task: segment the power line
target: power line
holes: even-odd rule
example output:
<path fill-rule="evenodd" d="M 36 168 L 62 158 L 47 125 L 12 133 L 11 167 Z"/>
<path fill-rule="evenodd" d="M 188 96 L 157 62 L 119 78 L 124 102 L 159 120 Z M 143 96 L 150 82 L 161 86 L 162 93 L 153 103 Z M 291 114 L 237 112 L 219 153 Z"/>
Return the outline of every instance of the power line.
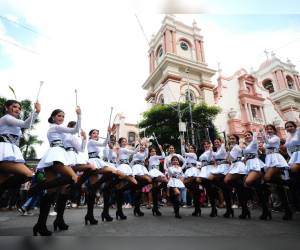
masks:
<path fill-rule="evenodd" d="M 8 18 L 2 15 L 0 15 L 0 18 L 8 22 L 12 23 L 21 27 L 36 34 L 40 36 L 42 36 L 48 39 L 52 39 L 50 37 L 33 29 L 27 26 L 15 21 Z"/>
<path fill-rule="evenodd" d="M 19 48 L 27 51 L 34 54 L 39 55 L 40 55 L 39 53 L 33 50 L 22 46 L 17 43 L 11 41 L 4 38 L 0 37 L 0 40 L 5 42 L 9 44 Z"/>
<path fill-rule="evenodd" d="M 147 37 L 143 27 L 136 13 L 135 15 L 136 19 L 140 27 L 145 39 L 146 40 L 148 45 L 150 46 L 150 43 Z"/>

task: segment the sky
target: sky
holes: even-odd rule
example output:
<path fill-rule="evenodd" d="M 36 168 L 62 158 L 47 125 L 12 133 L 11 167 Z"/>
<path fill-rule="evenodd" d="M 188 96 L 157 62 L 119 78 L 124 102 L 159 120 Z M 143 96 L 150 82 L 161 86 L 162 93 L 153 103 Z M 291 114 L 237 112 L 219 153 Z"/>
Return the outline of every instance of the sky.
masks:
<path fill-rule="evenodd" d="M 41 121 L 36 130 L 31 131 L 45 141 L 44 145 L 36 149 L 40 157 L 47 148 L 46 132 L 48 128 L 47 119 L 55 108 L 62 108 L 66 114 L 66 122 L 75 119 L 75 88 L 78 92 L 78 103 L 82 109 L 82 127 L 87 131 L 93 128 L 99 128 L 101 136 L 105 136 L 111 107 L 113 107 L 113 116 L 117 113 L 124 113 L 128 122 L 135 123 L 141 119 L 141 113 L 147 109 L 145 99 L 146 93 L 141 87 L 149 75 L 148 51 L 149 47 L 136 18 L 136 14 L 148 39 L 157 32 L 166 13 L 175 14 L 178 20 L 191 25 L 195 19 L 204 37 L 205 54 L 209 67 L 216 69 L 219 62 L 224 76 L 229 76 L 241 68 L 248 70 L 252 67 L 256 70 L 266 58 L 263 50 L 274 51 L 277 57 L 284 61 L 288 58 L 299 68 L 300 62 L 300 5 L 294 0 L 278 1 L 236 1 L 232 0 L 222 1 L 212 0 L 208 1 L 178 0 L 153 1 L 139 0 L 100 1 L 82 0 L 74 1 L 42 0 L 0 0 L 0 96 L 14 98 L 8 86 L 13 86 L 18 99 L 28 99 L 35 101 L 39 87 L 40 81 L 44 81 L 39 99 L 42 106 Z"/>

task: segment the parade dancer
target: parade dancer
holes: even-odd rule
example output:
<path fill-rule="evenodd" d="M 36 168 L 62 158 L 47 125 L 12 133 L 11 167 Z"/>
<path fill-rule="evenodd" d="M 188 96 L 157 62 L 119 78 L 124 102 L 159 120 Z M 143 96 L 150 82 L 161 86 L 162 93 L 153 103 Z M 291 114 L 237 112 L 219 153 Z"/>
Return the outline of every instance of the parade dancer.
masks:
<path fill-rule="evenodd" d="M 38 164 L 37 169 L 39 171 L 44 171 L 45 175 L 45 181 L 34 186 L 28 191 L 32 195 L 43 189 L 47 189 L 47 191 L 41 199 L 40 204 L 40 212 L 38 221 L 33 228 L 33 234 L 36 236 L 38 232 L 42 236 L 49 236 L 53 233 L 46 228 L 46 223 L 50 208 L 55 196 L 56 189 L 52 188 L 64 185 L 77 183 L 78 177 L 71 167 L 68 164 L 68 156 L 64 146 L 64 140 L 67 133 L 75 134 L 79 132 L 81 120 L 81 111 L 78 106 L 76 109 L 77 121 L 75 128 L 70 128 L 63 126 L 65 113 L 59 109 L 54 110 L 48 120 L 50 126 L 47 135 L 50 147 L 46 153 Z M 54 223 L 54 230 L 57 226 L 62 230 L 67 230 L 68 226 L 63 222 L 63 216 L 65 205 L 63 197 L 69 192 L 66 187 L 60 190 L 60 194 L 57 201 L 57 217 Z M 61 175 L 58 178 L 57 175 Z"/>
<path fill-rule="evenodd" d="M 127 139 L 123 137 L 121 137 L 118 141 L 119 147 L 116 148 L 117 152 L 117 169 L 121 172 L 126 176 L 127 183 L 121 182 L 116 185 L 116 199 L 117 205 L 116 218 L 119 219 L 124 220 L 128 217 L 124 215 L 122 210 L 123 200 L 123 192 L 127 189 L 131 188 L 130 189 L 134 190 L 138 188 L 138 183 L 133 174 L 132 169 L 129 164 L 129 157 L 138 151 L 136 150 L 138 149 L 132 150 L 128 149 L 127 146 L 128 146 Z"/>
<path fill-rule="evenodd" d="M 7 189 L 16 187 L 32 179 L 33 173 L 25 164 L 25 161 L 18 145 L 20 137 L 22 134 L 21 129 L 25 129 L 29 128 L 31 124 L 37 117 L 41 109 L 40 104 L 35 102 L 35 111 L 24 121 L 20 120 L 20 116 L 22 108 L 21 103 L 15 100 L 7 100 L 4 105 L 2 113 L 3 115 L 0 119 L 0 187 L 0 197 Z"/>
<path fill-rule="evenodd" d="M 284 214 L 283 219 L 288 220 L 292 219 L 292 211 L 289 205 L 288 197 L 285 188 L 286 182 L 286 178 L 285 173 L 289 167 L 287 162 L 279 152 L 280 142 L 280 138 L 276 135 L 277 131 L 274 125 L 269 124 L 265 126 L 265 130 L 266 134 L 263 133 L 263 129 L 261 129 L 262 137 L 265 143 L 264 147 L 265 147 L 266 151 L 265 168 L 264 181 L 268 183 L 273 183 L 277 185 L 278 194 L 282 202 L 282 205 L 284 209 Z"/>
<path fill-rule="evenodd" d="M 292 192 L 293 192 L 295 199 L 295 204 L 298 209 L 300 205 L 299 196 L 300 198 L 300 129 L 295 122 L 291 121 L 287 121 L 285 125 L 285 128 L 288 134 L 286 141 L 285 146 L 290 157 L 290 159 L 288 163 L 290 167 L 290 187 Z"/>
<path fill-rule="evenodd" d="M 211 173 L 208 179 L 211 181 L 221 189 L 224 195 L 224 197 L 226 205 L 226 211 L 223 216 L 225 218 L 233 217 L 234 216 L 234 212 L 232 208 L 232 188 L 224 182 L 225 175 L 228 173 L 230 165 L 229 166 L 228 157 L 228 153 L 226 149 L 225 145 L 220 138 L 216 138 L 214 142 L 216 148 L 216 152 L 213 152 L 213 157 L 215 161 L 216 165 L 211 169 Z"/>
<path fill-rule="evenodd" d="M 257 136 L 256 132 L 247 131 L 245 134 L 245 142 L 246 146 L 243 150 L 244 160 L 246 167 L 248 173 L 244 182 L 245 187 L 251 187 L 256 189 L 258 197 L 262 207 L 262 214 L 260 217 L 261 220 L 271 219 L 271 213 L 268 207 L 269 192 L 266 186 L 262 181 L 263 177 L 261 169 L 264 168 L 264 164 L 258 157 L 258 143 Z"/>
<path fill-rule="evenodd" d="M 152 179 L 152 191 L 151 189 L 152 195 L 153 205 L 152 212 L 153 216 L 160 216 L 162 215 L 159 209 L 158 203 L 160 190 L 164 187 L 165 187 L 168 181 L 165 175 L 165 174 L 160 171 L 160 160 L 162 160 L 165 158 L 165 154 L 161 145 L 158 144 L 159 150 L 160 148 L 161 155 L 157 155 L 156 148 L 152 146 L 152 147 L 149 148 L 150 155 L 149 156 L 148 163 L 148 167 L 149 173 Z"/>
<path fill-rule="evenodd" d="M 168 168 L 168 172 L 169 180 L 167 184 L 169 190 L 171 201 L 173 205 L 174 208 L 175 218 L 181 219 L 182 218 L 179 213 L 180 203 L 180 188 L 185 188 L 185 186 L 183 182 L 184 178 L 184 175 L 181 167 L 179 163 L 179 159 L 176 155 L 171 158 L 171 167 Z"/>
<path fill-rule="evenodd" d="M 199 199 L 200 195 L 199 183 L 195 182 L 198 175 L 199 177 L 200 171 L 197 165 L 197 160 L 196 149 L 195 145 L 189 145 L 188 148 L 188 152 L 185 152 L 185 145 L 183 142 L 182 148 L 183 156 L 185 157 L 185 161 L 182 167 L 182 168 L 184 172 L 184 183 L 187 188 L 192 192 L 195 210 L 192 214 L 192 216 L 201 216 L 201 211 Z"/>
<path fill-rule="evenodd" d="M 215 163 L 213 159 L 213 155 L 212 146 L 211 142 L 207 140 L 204 140 L 203 143 L 204 152 L 200 155 L 199 160 L 201 163 L 201 169 L 199 174 L 197 177 L 196 182 L 203 186 L 205 189 L 207 193 L 211 206 L 211 210 L 210 217 L 216 217 L 217 215 L 216 201 L 217 193 L 217 189 L 209 179 L 209 177 L 211 174 L 212 169 L 215 167 Z"/>
<path fill-rule="evenodd" d="M 232 187 L 236 188 L 238 197 L 240 203 L 242 208 L 242 212 L 239 216 L 240 219 L 250 218 L 251 216 L 250 212 L 247 206 L 247 202 L 248 200 L 247 198 L 249 190 L 244 186 L 244 179 L 247 173 L 247 170 L 245 165 L 243 161 L 242 162 L 243 152 L 239 144 L 239 136 L 234 134 L 229 136 L 229 144 L 230 146 L 229 159 L 231 162 L 230 168 L 228 172 L 225 177 L 224 182 L 228 185 Z"/>

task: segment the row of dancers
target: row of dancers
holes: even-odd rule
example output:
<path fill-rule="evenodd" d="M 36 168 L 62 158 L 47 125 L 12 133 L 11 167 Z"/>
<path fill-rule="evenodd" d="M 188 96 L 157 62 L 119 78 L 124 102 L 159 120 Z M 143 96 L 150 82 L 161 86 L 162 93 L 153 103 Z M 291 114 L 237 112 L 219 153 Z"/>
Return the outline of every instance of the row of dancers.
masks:
<path fill-rule="evenodd" d="M 218 188 L 223 191 L 226 206 L 225 218 L 234 217 L 231 201 L 232 188 L 236 189 L 242 211 L 238 218 L 243 219 L 252 217 L 246 203 L 249 198 L 249 188 L 256 190 L 262 209 L 261 221 L 272 218 L 268 203 L 269 196 L 268 183 L 277 184 L 284 211 L 283 219 L 287 220 L 292 219 L 292 211 L 287 196 L 285 186 L 292 188 L 299 188 L 300 158 L 300 131 L 295 122 L 291 121 L 286 122 L 285 127 L 288 134 L 285 145 L 291 157 L 288 163 L 279 153 L 280 139 L 276 134 L 276 128 L 272 125 L 265 126 L 265 131 L 261 130 L 259 134 L 265 143 L 266 155 L 265 163 L 258 158 L 258 133 L 247 131 L 244 136 L 246 146 L 242 149 L 239 144 L 239 137 L 235 135 L 229 135 L 229 147 L 225 147 L 224 143 L 218 138 L 214 141 L 215 151 L 212 150 L 212 143 L 208 140 L 203 141 L 204 152 L 197 158 L 195 145 L 182 145 L 182 155 L 176 153 L 173 145 L 169 146 L 167 156 L 163 151 L 162 147 L 158 144 L 159 154 L 154 146 L 148 147 L 148 142 L 145 138 L 139 141 L 135 149 L 129 149 L 125 138 L 120 138 L 117 143 L 109 128 L 105 142 L 99 142 L 99 130 L 93 128 L 89 133 L 89 140 L 81 128 L 81 109 L 76 107 L 77 121 L 69 122 L 68 126 L 63 126 L 65 113 L 60 108 L 53 111 L 48 120 L 50 126 L 47 135 L 50 147 L 37 165 L 37 171 L 27 195 L 32 196 L 43 193 L 40 203 L 40 212 L 37 223 L 33 226 L 33 233 L 48 236 L 53 234 L 46 225 L 50 208 L 58 192 L 56 203 L 57 216 L 53 224 L 55 230 L 66 230 L 70 227 L 64 221 L 64 212 L 67 200 L 78 196 L 82 184 L 88 181 L 87 213 L 84 218 L 85 224 L 94 225 L 98 223 L 94 216 L 93 210 L 97 191 L 101 187 L 103 194 L 104 206 L 101 216 L 103 221 L 113 221 L 109 213 L 109 201 L 114 188 L 117 206 L 116 213 L 116 219 L 126 220 L 126 215 L 122 212 L 123 198 L 123 191 L 130 189 L 134 194 L 134 208 L 133 212 L 135 216 L 143 216 L 140 206 L 142 187 L 152 183 L 152 193 L 153 205 L 152 212 L 154 216 L 162 216 L 158 204 L 159 195 L 162 189 L 167 187 L 176 218 L 181 218 L 179 211 L 180 205 L 180 189 L 185 187 L 191 192 L 195 208 L 192 216 L 201 216 L 201 210 L 199 201 L 200 185 L 206 189 L 211 206 L 211 217 L 217 217 L 217 210 L 215 202 Z M 33 174 L 26 166 L 18 144 L 22 129 L 30 127 L 31 123 L 36 119 L 41 107 L 39 103 L 35 103 L 35 112 L 24 121 L 19 119 L 21 111 L 21 104 L 14 100 L 8 100 L 5 104 L 3 115 L 0 120 L 0 195 L 7 189 L 32 180 Z M 103 159 L 98 155 L 104 146 Z M 160 168 L 160 161 L 164 161 L 164 169 Z M 81 140 L 75 135 L 81 132 Z M 84 153 L 87 146 L 88 158 Z M 288 178 L 287 171 L 291 174 Z"/>

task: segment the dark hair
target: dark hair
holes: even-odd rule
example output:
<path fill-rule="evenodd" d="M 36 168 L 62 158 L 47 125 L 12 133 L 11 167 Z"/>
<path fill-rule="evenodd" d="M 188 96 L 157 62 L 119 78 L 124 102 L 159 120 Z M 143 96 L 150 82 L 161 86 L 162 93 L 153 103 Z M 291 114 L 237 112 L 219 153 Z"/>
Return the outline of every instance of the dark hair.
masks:
<path fill-rule="evenodd" d="M 222 138 L 218 137 L 216 137 L 214 141 L 219 140 L 221 143 L 223 141 Z"/>
<path fill-rule="evenodd" d="M 89 131 L 89 135 L 91 138 L 92 133 L 95 131 L 99 132 L 99 130 L 97 129 L 93 129 Z"/>
<path fill-rule="evenodd" d="M 193 144 L 188 145 L 193 148 L 196 153 L 197 149 L 195 145 Z"/>
<path fill-rule="evenodd" d="M 240 140 L 239 136 L 235 134 L 232 134 L 228 136 L 231 137 L 231 136 L 235 137 L 237 144 L 239 144 L 239 140 Z"/>
<path fill-rule="evenodd" d="M 110 142 L 113 138 L 113 140 L 116 140 L 116 136 L 112 134 L 110 136 Z"/>
<path fill-rule="evenodd" d="M 150 153 L 153 149 L 156 151 L 157 151 L 156 147 L 152 146 L 150 146 L 148 150 L 149 150 Z"/>
<path fill-rule="evenodd" d="M 20 106 L 21 107 L 22 107 L 21 103 L 15 100 L 7 100 L 4 104 L 3 108 L 2 113 L 4 116 L 7 112 L 7 110 L 11 105 L 15 104 L 19 104 Z"/>
<path fill-rule="evenodd" d="M 211 144 L 211 141 L 207 139 L 204 139 L 202 142 L 203 147 L 205 143 Z"/>
<path fill-rule="evenodd" d="M 74 128 L 76 126 L 76 122 L 74 121 L 70 121 L 67 126 L 67 127 Z"/>
<path fill-rule="evenodd" d="M 54 118 L 57 114 L 62 112 L 63 114 L 64 112 L 64 111 L 60 109 L 55 109 L 51 114 L 49 118 L 48 117 L 48 122 L 52 124 L 54 123 L 54 121 L 53 116 Z"/>
<path fill-rule="evenodd" d="M 296 128 L 297 128 L 297 124 L 293 121 L 287 121 L 285 124 L 285 129 L 287 125 L 287 124 L 291 124 Z"/>
<path fill-rule="evenodd" d="M 273 130 L 275 134 L 277 134 L 277 130 L 275 126 L 272 124 L 267 124 L 265 127 L 266 130 L 268 127 L 271 127 Z"/>
<path fill-rule="evenodd" d="M 170 144 L 168 147 L 168 150 L 171 146 L 172 147 L 175 149 L 174 145 Z"/>
<path fill-rule="evenodd" d="M 246 131 L 245 134 L 249 133 L 250 134 L 253 136 L 253 132 L 251 131 Z"/>
<path fill-rule="evenodd" d="M 126 141 L 126 138 L 124 137 L 120 137 L 118 141 L 118 144 L 121 145 L 122 140 L 125 139 Z"/>
<path fill-rule="evenodd" d="M 178 156 L 174 155 L 173 157 L 172 155 L 171 161 L 172 163 L 173 159 L 177 159 L 180 164 L 180 160 Z"/>

